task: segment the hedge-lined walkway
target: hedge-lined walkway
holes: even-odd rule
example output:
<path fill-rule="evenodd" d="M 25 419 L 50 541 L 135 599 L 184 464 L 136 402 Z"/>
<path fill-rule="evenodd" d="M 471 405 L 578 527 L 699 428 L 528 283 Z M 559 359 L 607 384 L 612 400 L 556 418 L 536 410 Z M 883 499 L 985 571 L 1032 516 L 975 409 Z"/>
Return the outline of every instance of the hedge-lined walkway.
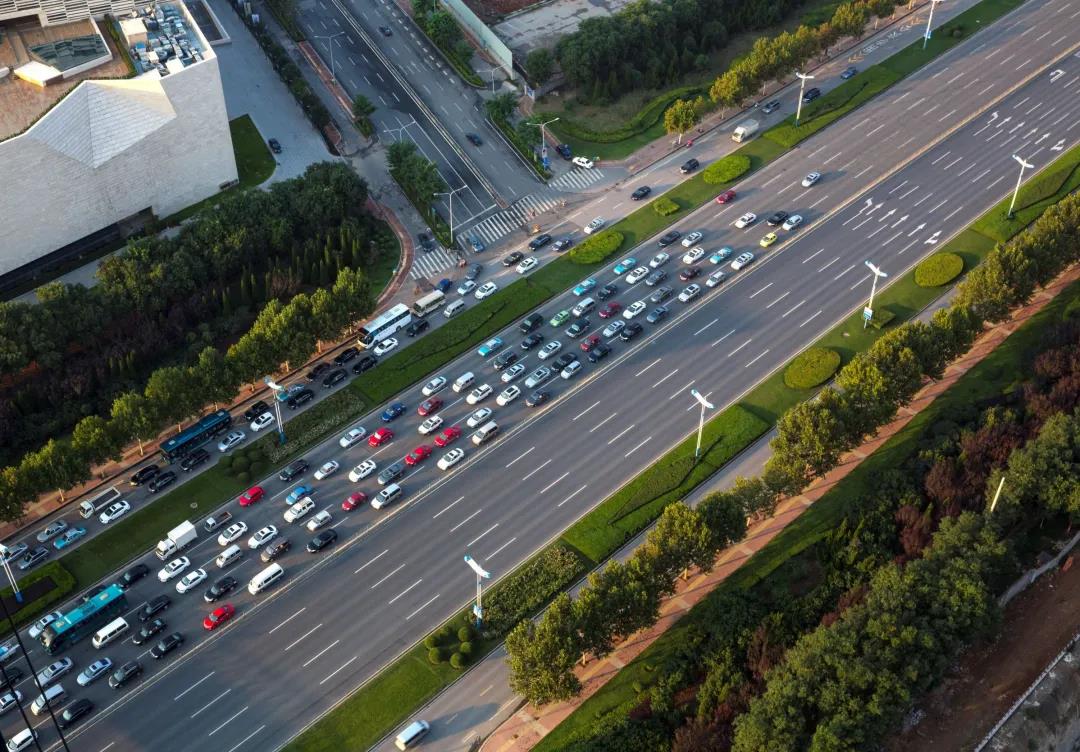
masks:
<path fill-rule="evenodd" d="M 941 380 L 926 383 L 909 405 L 901 408 L 897 417 L 870 439 L 844 457 L 839 466 L 821 479 L 815 480 L 802 494 L 782 500 L 774 516 L 751 525 L 744 540 L 720 554 L 712 571 L 704 574 L 695 570 L 689 579 L 678 583 L 675 594 L 665 600 L 661 608 L 661 617 L 651 629 L 636 633 L 618 645 L 610 655 L 599 661 L 591 661 L 576 671 L 583 688 L 579 696 L 568 702 L 551 704 L 539 709 L 526 705 L 500 725 L 481 747 L 482 752 L 523 752 L 532 748 L 585 700 L 593 695 L 624 666 L 631 662 L 754 553 L 762 548 L 785 527 L 911 420 L 918 413 L 954 384 L 960 377 L 990 354 L 997 346 L 1071 283 L 1080 278 L 1080 267 L 1073 267 L 1047 287 L 1038 291 L 1028 305 L 1014 312 L 1009 320 L 986 330 L 965 355 L 948 366 Z"/>

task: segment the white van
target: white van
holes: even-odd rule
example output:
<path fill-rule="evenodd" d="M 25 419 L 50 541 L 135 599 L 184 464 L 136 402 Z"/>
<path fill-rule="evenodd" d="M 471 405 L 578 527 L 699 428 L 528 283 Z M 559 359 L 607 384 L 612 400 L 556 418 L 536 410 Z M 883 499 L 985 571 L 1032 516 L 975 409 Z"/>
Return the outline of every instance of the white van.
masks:
<path fill-rule="evenodd" d="M 96 649 L 100 649 L 112 642 L 124 634 L 129 630 L 129 624 L 121 617 L 112 621 L 97 631 L 93 638 L 92 643 Z"/>
<path fill-rule="evenodd" d="M 579 302 L 578 304 L 573 307 L 572 312 L 573 316 L 580 317 L 592 311 L 596 307 L 596 302 L 592 297 L 587 297 Z"/>
<path fill-rule="evenodd" d="M 418 744 L 427 734 L 430 730 L 430 726 L 426 721 L 420 720 L 414 722 L 404 729 L 395 739 L 395 746 L 400 750 L 406 750 Z"/>
<path fill-rule="evenodd" d="M 284 575 L 284 569 L 279 565 L 275 563 L 267 567 L 252 578 L 249 583 L 248 590 L 250 594 L 256 595 L 270 587 L 281 579 Z"/>
<path fill-rule="evenodd" d="M 451 318 L 464 310 L 466 306 L 464 299 L 458 299 L 447 305 L 443 310 L 443 314 L 447 319 Z"/>
<path fill-rule="evenodd" d="M 38 716 L 45 712 L 47 706 L 56 707 L 60 705 L 66 697 L 66 692 L 61 684 L 56 684 L 46 689 L 43 695 L 39 695 L 34 701 L 31 706 L 31 710 L 34 715 Z"/>
<path fill-rule="evenodd" d="M 390 504 L 402 494 L 402 489 L 397 483 L 391 483 L 381 490 L 377 496 L 371 500 L 371 505 L 374 509 L 378 510 Z"/>
<path fill-rule="evenodd" d="M 460 393 L 465 390 L 470 388 L 475 381 L 475 375 L 471 372 L 467 372 L 461 376 L 453 383 L 453 389 L 456 393 Z"/>
<path fill-rule="evenodd" d="M 6 748 L 9 752 L 19 752 L 30 749 L 33 745 L 37 736 L 36 731 L 29 729 L 26 729 L 9 738 Z"/>
<path fill-rule="evenodd" d="M 219 569 L 224 569 L 241 559 L 244 554 L 238 545 L 234 544 L 226 548 L 216 557 L 215 562 Z"/>
<path fill-rule="evenodd" d="M 478 446 L 483 444 L 497 435 L 499 429 L 497 423 L 493 421 L 489 421 L 477 430 L 472 437 L 473 442 Z"/>

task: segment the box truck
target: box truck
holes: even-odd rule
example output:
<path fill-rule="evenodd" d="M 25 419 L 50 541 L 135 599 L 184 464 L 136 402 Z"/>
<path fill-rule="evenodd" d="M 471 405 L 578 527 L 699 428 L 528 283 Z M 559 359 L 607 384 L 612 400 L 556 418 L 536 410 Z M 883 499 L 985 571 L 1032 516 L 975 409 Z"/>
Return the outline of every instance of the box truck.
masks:
<path fill-rule="evenodd" d="M 178 553 L 195 542 L 198 536 L 196 527 L 189 521 L 185 521 L 168 533 L 166 538 L 158 542 L 155 553 L 159 559 L 164 560 Z"/>

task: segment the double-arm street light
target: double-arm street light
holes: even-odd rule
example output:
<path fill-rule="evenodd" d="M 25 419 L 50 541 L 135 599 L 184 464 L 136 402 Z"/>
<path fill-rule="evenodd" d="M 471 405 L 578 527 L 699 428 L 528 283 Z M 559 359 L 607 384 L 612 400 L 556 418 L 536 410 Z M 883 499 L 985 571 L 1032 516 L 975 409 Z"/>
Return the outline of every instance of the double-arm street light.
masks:
<path fill-rule="evenodd" d="M 929 13 L 927 25 L 924 37 L 923 49 L 925 50 L 928 43 L 931 37 L 931 26 L 934 7 L 939 3 L 944 1 L 942 0 L 931 0 L 931 5 Z"/>
<path fill-rule="evenodd" d="M 454 226 L 453 201 L 453 195 L 457 192 L 465 189 L 468 186 L 464 185 L 460 187 L 447 192 L 442 192 L 433 194 L 434 197 L 445 196 L 449 196 L 450 244 L 453 245 L 454 239 Z"/>
<path fill-rule="evenodd" d="M 535 126 L 540 128 L 541 138 L 540 136 L 541 144 L 541 157 L 542 161 L 547 156 L 546 137 L 545 127 L 548 125 L 561 119 L 557 117 L 547 121 L 539 123 L 527 123 L 530 125 Z"/>
<path fill-rule="evenodd" d="M 876 290 L 876 283 L 878 278 L 884 278 L 888 276 L 885 272 L 868 260 L 863 263 L 871 270 L 873 279 L 872 284 L 872 288 L 868 304 L 864 310 L 864 330 L 868 325 L 873 316 L 873 301 Z"/>
<path fill-rule="evenodd" d="M 1012 219 L 1014 214 L 1014 210 L 1025 169 L 1033 169 L 1034 165 L 1027 162 L 1016 154 L 1011 156 L 1020 166 L 1020 173 L 1016 184 L 1007 215 L 1007 219 Z"/>
<path fill-rule="evenodd" d="M 465 555 L 463 559 L 476 575 L 476 601 L 473 608 L 473 612 L 476 619 L 477 628 L 481 628 L 483 615 L 482 602 L 482 582 L 486 579 L 490 579 L 491 576 L 489 572 L 481 567 L 471 556 Z"/>
<path fill-rule="evenodd" d="M 316 38 L 329 40 L 328 44 L 330 51 L 332 78 L 336 84 L 336 71 L 334 62 L 333 41 L 336 37 L 346 34 L 342 31 L 331 35 L 316 35 Z"/>
<path fill-rule="evenodd" d="M 699 458 L 701 450 L 703 427 L 705 411 L 714 409 L 714 405 L 711 403 L 695 389 L 691 389 L 690 393 L 699 404 L 700 406 L 699 422 L 696 447 L 695 452 L 695 463 Z"/>
<path fill-rule="evenodd" d="M 810 80 L 814 78 L 814 75 L 804 74 L 796 72 L 795 74 L 800 80 L 800 88 L 795 121 L 795 126 L 798 127 L 800 118 L 806 80 Z"/>
<path fill-rule="evenodd" d="M 266 384 L 273 392 L 276 422 L 279 436 L 279 442 L 282 446 L 286 443 L 286 439 L 280 406 L 281 402 L 280 396 L 285 395 L 285 388 L 277 383 L 268 376 L 263 378 Z"/>

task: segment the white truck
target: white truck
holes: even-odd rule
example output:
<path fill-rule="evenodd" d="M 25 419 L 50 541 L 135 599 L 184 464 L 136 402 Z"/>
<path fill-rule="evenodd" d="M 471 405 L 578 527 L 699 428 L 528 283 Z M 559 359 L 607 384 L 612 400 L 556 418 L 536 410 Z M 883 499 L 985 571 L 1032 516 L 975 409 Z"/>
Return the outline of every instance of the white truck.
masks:
<path fill-rule="evenodd" d="M 158 558 L 163 561 L 176 554 L 194 543 L 198 537 L 197 528 L 189 521 L 185 521 L 170 531 L 165 539 L 160 541 L 157 545 L 155 553 Z"/>
<path fill-rule="evenodd" d="M 731 137 L 734 142 L 741 143 L 750 139 L 758 130 L 760 125 L 758 121 L 750 119 L 739 124 L 734 130 Z"/>
<path fill-rule="evenodd" d="M 94 517 L 112 503 L 119 501 L 122 495 L 114 486 L 104 491 L 91 499 L 81 501 L 79 505 L 79 513 L 82 518 L 89 519 Z"/>

